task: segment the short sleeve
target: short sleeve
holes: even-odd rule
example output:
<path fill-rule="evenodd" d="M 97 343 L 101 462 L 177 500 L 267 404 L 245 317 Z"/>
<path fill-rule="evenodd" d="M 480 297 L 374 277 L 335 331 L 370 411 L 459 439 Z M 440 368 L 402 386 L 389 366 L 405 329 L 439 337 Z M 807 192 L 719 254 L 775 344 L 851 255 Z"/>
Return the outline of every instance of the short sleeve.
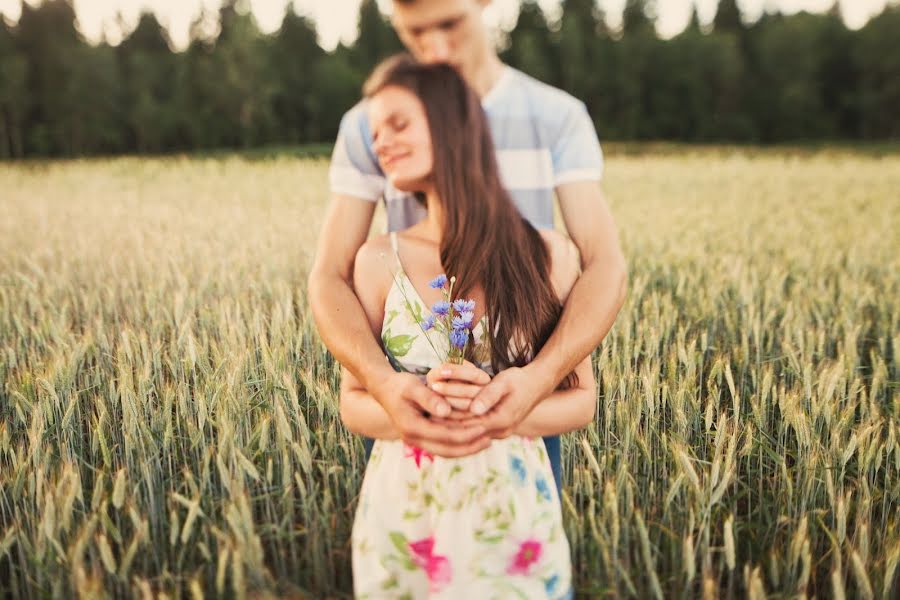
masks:
<path fill-rule="evenodd" d="M 575 99 L 565 112 L 551 150 L 554 174 L 554 185 L 584 180 L 598 180 L 602 179 L 603 157 L 599 141 L 592 121 L 583 103 Z"/>
<path fill-rule="evenodd" d="M 363 103 L 359 103 L 346 113 L 342 118 L 337 139 L 333 151 L 329 168 L 329 181 L 331 192 L 376 202 L 383 194 L 386 181 L 372 150 L 372 143 Z"/>

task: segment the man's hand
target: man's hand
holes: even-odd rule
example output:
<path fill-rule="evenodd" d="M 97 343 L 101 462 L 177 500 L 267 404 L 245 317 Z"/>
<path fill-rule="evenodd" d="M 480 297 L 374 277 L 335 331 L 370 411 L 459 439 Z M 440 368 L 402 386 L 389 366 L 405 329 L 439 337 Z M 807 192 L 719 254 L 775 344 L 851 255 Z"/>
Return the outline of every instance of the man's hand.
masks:
<path fill-rule="evenodd" d="M 495 439 L 502 439 L 511 436 L 516 428 L 542 399 L 550 394 L 555 387 L 552 377 L 542 372 L 534 362 L 522 368 L 513 367 L 503 370 L 490 381 L 473 400 L 470 410 L 475 415 L 484 415 L 469 422 L 474 425 L 478 424 L 485 427 L 487 435 Z"/>
<path fill-rule="evenodd" d="M 490 445 L 492 439 L 485 434 L 484 426 L 477 424 L 441 422 L 441 417 L 448 417 L 451 412 L 443 397 L 426 387 L 414 374 L 396 372 L 381 379 L 377 385 L 369 386 L 369 391 L 388 413 L 406 443 L 418 447 L 435 455 L 449 458 L 465 456 L 476 453 Z M 430 419 L 426 413 L 435 415 L 436 419 Z"/>

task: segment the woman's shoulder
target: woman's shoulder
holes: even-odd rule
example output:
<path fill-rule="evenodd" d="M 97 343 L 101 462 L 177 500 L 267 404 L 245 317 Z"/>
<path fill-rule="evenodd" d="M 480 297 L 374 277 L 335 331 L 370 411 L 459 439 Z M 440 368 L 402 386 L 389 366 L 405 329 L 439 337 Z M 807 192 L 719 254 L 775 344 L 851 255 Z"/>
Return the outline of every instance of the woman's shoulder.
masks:
<path fill-rule="evenodd" d="M 386 295 L 392 280 L 392 266 L 395 260 L 389 234 L 382 234 L 370 238 L 360 246 L 355 256 L 353 281 L 357 291 L 364 287 L 376 292 L 380 292 L 379 296 Z"/>
<path fill-rule="evenodd" d="M 393 251 L 391 245 L 389 234 L 383 234 L 369 238 L 361 245 L 356 254 L 354 265 L 355 270 L 363 269 L 367 271 L 372 269 L 379 270 L 385 270 L 389 263 L 393 258 Z"/>
<path fill-rule="evenodd" d="M 581 271 L 580 253 L 569 237 L 555 230 L 549 229 L 543 229 L 539 232 L 549 250 L 551 282 L 561 301 L 565 302 L 572 287 L 579 276 Z"/>

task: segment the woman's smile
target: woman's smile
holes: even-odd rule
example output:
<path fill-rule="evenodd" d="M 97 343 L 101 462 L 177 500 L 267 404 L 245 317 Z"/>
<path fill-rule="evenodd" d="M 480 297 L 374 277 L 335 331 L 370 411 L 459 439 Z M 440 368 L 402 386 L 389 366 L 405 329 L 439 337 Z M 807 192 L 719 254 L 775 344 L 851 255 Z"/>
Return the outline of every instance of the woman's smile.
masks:
<path fill-rule="evenodd" d="M 379 159 L 382 167 L 385 172 L 389 172 L 395 169 L 399 162 L 400 163 L 412 153 L 407 151 L 406 152 L 388 153 L 383 154 Z"/>

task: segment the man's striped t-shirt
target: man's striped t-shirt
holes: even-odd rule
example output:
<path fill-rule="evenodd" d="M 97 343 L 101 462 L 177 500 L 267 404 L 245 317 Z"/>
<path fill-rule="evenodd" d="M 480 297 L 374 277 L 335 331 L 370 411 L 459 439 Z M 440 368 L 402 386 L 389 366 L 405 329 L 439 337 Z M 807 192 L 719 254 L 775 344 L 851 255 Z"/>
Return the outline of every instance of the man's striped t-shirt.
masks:
<path fill-rule="evenodd" d="M 554 188 L 563 183 L 585 180 L 601 180 L 603 165 L 603 157 L 593 124 L 583 103 L 565 92 L 543 83 L 513 68 L 505 66 L 499 79 L 481 102 L 490 124 L 502 181 L 522 214 L 537 228 L 552 228 Z M 384 199 L 388 217 L 388 231 L 396 231 L 407 228 L 423 218 L 426 212 L 412 195 L 395 189 L 381 171 L 374 152 L 364 99 L 347 112 L 342 120 L 329 171 L 331 192 L 373 201 Z"/>

